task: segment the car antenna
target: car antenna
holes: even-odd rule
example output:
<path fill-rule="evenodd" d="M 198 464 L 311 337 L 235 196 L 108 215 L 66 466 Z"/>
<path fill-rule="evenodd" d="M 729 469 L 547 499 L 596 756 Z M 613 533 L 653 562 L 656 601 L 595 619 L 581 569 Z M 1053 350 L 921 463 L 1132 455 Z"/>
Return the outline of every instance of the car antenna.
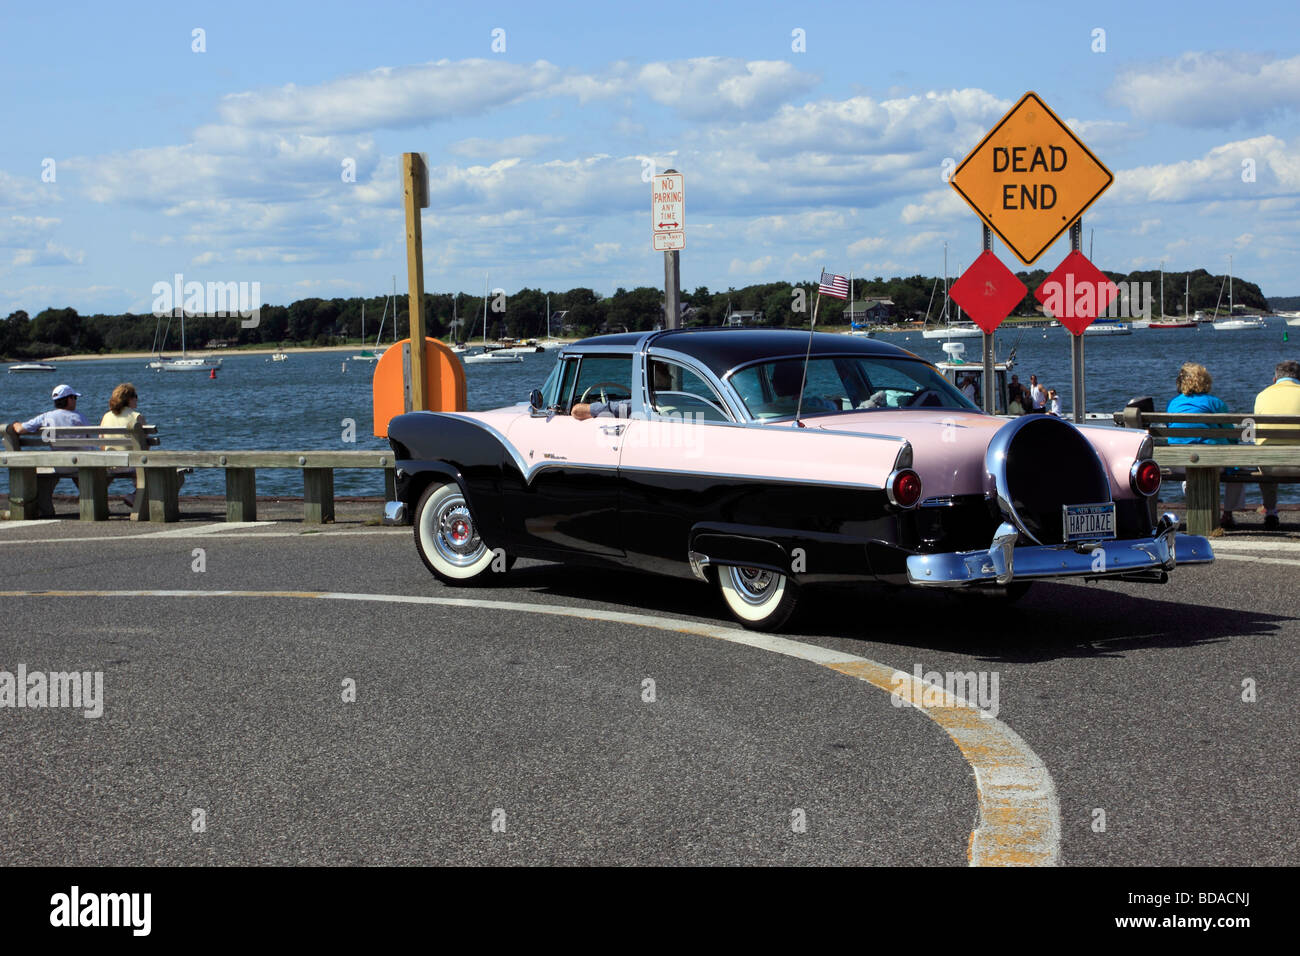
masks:
<path fill-rule="evenodd" d="M 821 272 L 821 278 L 810 324 L 809 337 L 802 373 L 801 383 L 794 422 L 797 427 L 806 427 L 800 419 L 803 394 L 806 384 L 806 380 L 816 319 L 821 295 L 821 290 L 825 283 L 827 276 L 823 265 Z"/>

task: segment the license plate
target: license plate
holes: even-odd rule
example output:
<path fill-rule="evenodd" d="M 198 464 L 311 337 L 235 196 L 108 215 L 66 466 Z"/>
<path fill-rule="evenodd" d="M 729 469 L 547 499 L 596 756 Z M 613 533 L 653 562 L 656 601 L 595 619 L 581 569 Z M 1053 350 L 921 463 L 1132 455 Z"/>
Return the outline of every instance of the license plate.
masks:
<path fill-rule="evenodd" d="M 1104 504 L 1070 505 L 1063 506 L 1064 538 L 1066 542 L 1085 540 L 1112 539 L 1116 537 L 1115 522 L 1115 503 Z"/>

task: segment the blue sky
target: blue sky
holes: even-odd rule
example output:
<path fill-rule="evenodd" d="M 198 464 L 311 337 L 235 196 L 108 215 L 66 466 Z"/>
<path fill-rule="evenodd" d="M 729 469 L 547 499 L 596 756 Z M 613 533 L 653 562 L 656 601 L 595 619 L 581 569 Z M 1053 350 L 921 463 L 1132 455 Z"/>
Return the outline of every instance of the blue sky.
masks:
<path fill-rule="evenodd" d="M 646 163 L 686 173 L 688 247 L 681 258 L 686 288 L 814 278 L 820 266 L 861 276 L 939 272 L 946 240 L 954 273 L 978 253 L 978 222 L 942 179 L 944 159 L 959 160 L 1026 89 L 1038 92 L 1116 174 L 1116 183 L 1085 217 L 1103 269 L 1227 267 L 1271 295 L 1300 294 L 1296 221 L 1300 205 L 1300 14 L 1287 3 L 962 4 L 799 3 L 509 4 L 286 3 L 18 5 L 5 1 L 0 39 L 0 78 L 7 92 L 0 148 L 0 313 L 69 305 L 81 311 L 150 311 L 152 285 L 179 272 L 198 281 L 259 281 L 266 304 L 310 296 L 378 294 L 406 281 L 397 162 L 403 150 L 428 153 L 433 205 L 424 214 L 426 287 L 431 290 L 502 288 L 591 286 L 599 292 L 662 282 L 662 258 L 651 250 Z M 1037 262 L 1051 270 L 1066 253 L 1062 240 Z M 355 161 L 355 182 L 343 181 L 344 161 Z M 203 29 L 205 52 L 193 52 L 195 28 Z M 795 30 L 804 30 L 805 51 L 793 50 Z"/>

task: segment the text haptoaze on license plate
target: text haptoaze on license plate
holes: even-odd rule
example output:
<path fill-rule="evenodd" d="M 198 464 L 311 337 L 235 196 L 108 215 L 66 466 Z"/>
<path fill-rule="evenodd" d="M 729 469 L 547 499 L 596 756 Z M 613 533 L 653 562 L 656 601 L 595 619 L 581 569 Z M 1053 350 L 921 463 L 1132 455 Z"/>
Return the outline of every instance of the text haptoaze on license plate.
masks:
<path fill-rule="evenodd" d="M 1112 539 L 1116 537 L 1115 506 L 1113 502 L 1093 504 L 1063 505 L 1063 522 L 1064 538 L 1066 542 L 1085 540 Z"/>

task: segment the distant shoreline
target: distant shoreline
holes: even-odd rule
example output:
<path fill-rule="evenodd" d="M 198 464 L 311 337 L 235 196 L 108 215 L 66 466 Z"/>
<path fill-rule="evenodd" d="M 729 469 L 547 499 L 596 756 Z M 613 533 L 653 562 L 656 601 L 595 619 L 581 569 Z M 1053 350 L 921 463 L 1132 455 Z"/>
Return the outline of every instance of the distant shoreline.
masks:
<path fill-rule="evenodd" d="M 336 353 L 343 352 L 354 353 L 364 350 L 375 351 L 375 345 L 351 345 L 319 346 L 286 346 L 282 348 L 271 346 L 229 349 L 188 350 L 187 356 L 197 358 L 213 358 L 243 355 L 269 355 L 282 350 L 289 355 L 313 353 Z M 55 365 L 64 362 L 80 362 L 100 360 L 151 360 L 157 357 L 156 353 L 144 351 L 98 354 L 78 354 L 37 359 L 25 359 L 9 358 L 0 361 L 3 365 L 34 362 Z M 171 358 L 179 357 L 179 350 L 167 350 L 164 354 Z M 567 345 L 578 339 L 559 339 Z"/>

